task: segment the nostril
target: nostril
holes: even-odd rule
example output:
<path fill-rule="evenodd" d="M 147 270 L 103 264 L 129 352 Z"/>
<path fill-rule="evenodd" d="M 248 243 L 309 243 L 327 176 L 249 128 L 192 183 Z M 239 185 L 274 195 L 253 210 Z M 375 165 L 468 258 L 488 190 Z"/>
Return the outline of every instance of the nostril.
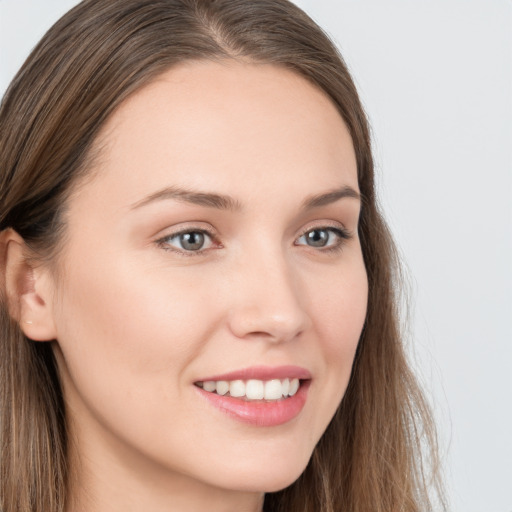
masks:
<path fill-rule="evenodd" d="M 245 325 L 240 319 L 232 318 L 231 323 L 231 330 L 237 337 L 246 339 L 259 340 L 275 343 L 286 342 L 299 338 L 303 334 L 304 328 L 302 322 L 276 322 L 269 319 L 261 319 L 258 321 L 259 327 L 253 330 L 248 321 Z"/>
<path fill-rule="evenodd" d="M 231 331 L 239 338 L 259 339 L 277 342 L 295 339 L 308 328 L 310 322 L 308 312 L 304 306 L 301 295 L 289 278 L 282 274 L 277 276 L 274 268 L 275 279 L 271 279 L 272 286 L 268 286 L 268 281 L 255 280 L 254 275 L 248 281 L 240 282 L 231 299 L 232 303 L 229 314 L 229 322 Z"/>

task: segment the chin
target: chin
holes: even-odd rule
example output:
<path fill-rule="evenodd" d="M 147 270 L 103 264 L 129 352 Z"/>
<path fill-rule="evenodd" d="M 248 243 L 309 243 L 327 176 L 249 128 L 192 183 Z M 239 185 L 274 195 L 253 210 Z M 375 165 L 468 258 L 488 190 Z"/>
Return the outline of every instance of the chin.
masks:
<path fill-rule="evenodd" d="M 298 479 L 305 469 L 310 459 L 293 464 L 291 463 L 295 461 L 287 460 L 277 460 L 273 463 L 251 468 L 249 467 L 241 468 L 233 475 L 227 476 L 226 480 L 229 486 L 243 492 L 271 493 L 282 490 L 294 483 Z"/>
<path fill-rule="evenodd" d="M 303 470 L 288 478 L 277 478 L 272 482 L 268 482 L 266 486 L 262 490 L 262 492 L 267 493 L 272 493 L 280 491 L 288 487 L 294 483 L 301 475 L 305 468 L 301 469 Z"/>

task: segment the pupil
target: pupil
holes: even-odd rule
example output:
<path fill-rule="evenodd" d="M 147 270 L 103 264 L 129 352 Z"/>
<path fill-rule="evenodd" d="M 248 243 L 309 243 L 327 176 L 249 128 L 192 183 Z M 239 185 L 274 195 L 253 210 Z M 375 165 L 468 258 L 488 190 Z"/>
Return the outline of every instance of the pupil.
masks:
<path fill-rule="evenodd" d="M 204 234 L 197 232 L 192 232 L 190 233 L 185 233 L 180 236 L 180 241 L 184 249 L 191 250 L 197 250 L 201 249 L 204 243 Z"/>
<path fill-rule="evenodd" d="M 309 245 L 316 247 L 321 247 L 325 246 L 328 240 L 328 233 L 324 230 L 313 230 L 307 234 L 307 238 Z"/>

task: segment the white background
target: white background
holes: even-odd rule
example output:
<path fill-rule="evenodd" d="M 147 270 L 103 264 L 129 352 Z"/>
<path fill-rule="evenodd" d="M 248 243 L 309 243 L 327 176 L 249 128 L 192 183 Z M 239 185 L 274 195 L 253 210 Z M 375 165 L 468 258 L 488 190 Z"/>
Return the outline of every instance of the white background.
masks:
<path fill-rule="evenodd" d="M 411 342 L 414 359 L 431 398 L 440 428 L 452 512 L 512 512 L 512 89 L 512 1 L 501 0 L 295 0 L 337 41 L 353 74 L 372 123 L 379 185 L 383 206 L 409 271 L 413 308 L 411 314 Z M 0 95 L 35 43 L 58 17 L 77 2 L 69 0 L 0 0 Z"/>

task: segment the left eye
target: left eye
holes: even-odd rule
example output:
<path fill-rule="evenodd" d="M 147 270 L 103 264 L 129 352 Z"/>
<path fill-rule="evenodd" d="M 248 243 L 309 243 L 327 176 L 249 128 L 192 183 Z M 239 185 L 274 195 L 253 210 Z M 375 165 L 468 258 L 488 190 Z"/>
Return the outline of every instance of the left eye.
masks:
<path fill-rule="evenodd" d="M 211 247 L 212 243 L 212 239 L 210 235 L 203 231 L 186 231 L 169 236 L 162 240 L 161 243 L 186 252 L 197 252 Z"/>
<path fill-rule="evenodd" d="M 318 248 L 332 247 L 340 245 L 342 239 L 348 238 L 347 234 L 344 230 L 333 228 L 316 228 L 305 233 L 296 241 L 297 245 L 307 245 L 311 247 Z"/>

